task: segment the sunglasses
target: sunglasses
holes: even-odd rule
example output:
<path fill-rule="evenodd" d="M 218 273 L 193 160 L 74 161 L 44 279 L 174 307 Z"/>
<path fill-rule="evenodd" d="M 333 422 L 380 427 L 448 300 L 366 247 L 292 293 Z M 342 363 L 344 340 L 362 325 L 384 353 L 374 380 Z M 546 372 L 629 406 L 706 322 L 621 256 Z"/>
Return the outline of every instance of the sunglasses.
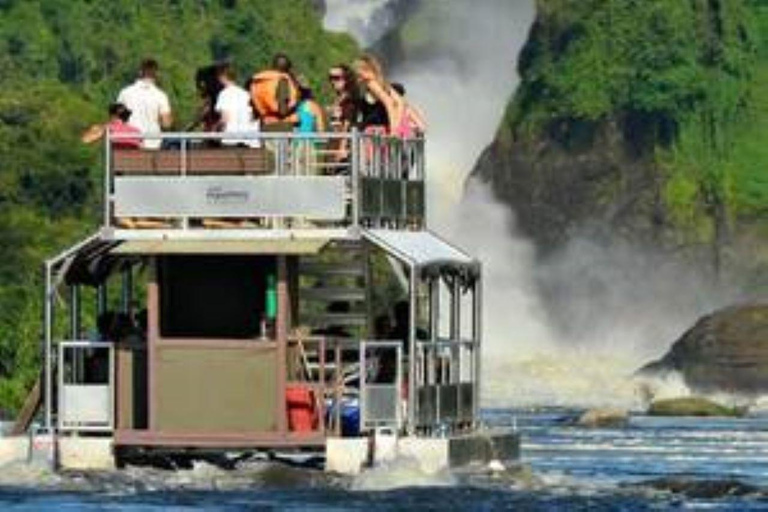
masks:
<path fill-rule="evenodd" d="M 330 81 L 342 81 L 344 80 L 344 76 L 342 75 L 334 75 L 332 74 L 328 77 Z"/>

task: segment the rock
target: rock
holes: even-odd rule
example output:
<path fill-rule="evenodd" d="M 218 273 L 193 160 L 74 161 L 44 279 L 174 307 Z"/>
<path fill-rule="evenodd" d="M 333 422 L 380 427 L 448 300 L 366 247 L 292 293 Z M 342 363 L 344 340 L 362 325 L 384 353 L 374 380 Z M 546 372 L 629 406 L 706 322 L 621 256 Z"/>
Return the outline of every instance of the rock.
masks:
<path fill-rule="evenodd" d="M 728 407 L 707 399 L 699 397 L 683 397 L 681 398 L 665 399 L 652 402 L 648 410 L 648 414 L 652 416 L 672 416 L 707 417 L 740 417 L 744 415 L 746 410 L 739 407 Z"/>
<path fill-rule="evenodd" d="M 702 318 L 676 342 L 663 358 L 647 365 L 638 372 L 641 376 L 657 376 L 679 371 L 686 385 L 695 393 L 712 393 L 721 392 L 751 396 L 768 393 L 768 304 L 749 304 L 724 309 Z"/>
<path fill-rule="evenodd" d="M 324 0 L 311 0 L 312 5 L 321 17 L 325 16 L 327 7 L 326 5 L 326 1 Z"/>
<path fill-rule="evenodd" d="M 665 491 L 683 495 L 690 498 L 703 499 L 714 499 L 726 497 L 756 495 L 764 495 L 764 491 L 757 487 L 734 479 L 714 480 L 699 480 L 680 477 L 667 477 L 628 485 L 628 487 L 643 488 L 650 488 L 661 491 Z"/>
<path fill-rule="evenodd" d="M 627 411 L 616 409 L 590 409 L 577 418 L 573 425 L 586 428 L 613 428 L 624 427 L 628 424 L 629 416 Z"/>
<path fill-rule="evenodd" d="M 612 119 L 575 128 L 566 126 L 554 127 L 534 140 L 497 141 L 484 151 L 477 164 L 473 176 L 491 187 L 497 199 L 514 211 L 517 227 L 545 253 L 559 249 L 575 234 L 592 239 L 601 239 L 623 233 L 630 239 L 652 243 L 665 233 L 664 212 L 659 210 L 660 200 L 656 176 L 658 172 L 651 161 L 628 149 L 622 126 L 628 122 L 621 119 Z M 589 143 L 579 143 L 576 147 L 565 139 L 573 132 L 589 130 Z"/>

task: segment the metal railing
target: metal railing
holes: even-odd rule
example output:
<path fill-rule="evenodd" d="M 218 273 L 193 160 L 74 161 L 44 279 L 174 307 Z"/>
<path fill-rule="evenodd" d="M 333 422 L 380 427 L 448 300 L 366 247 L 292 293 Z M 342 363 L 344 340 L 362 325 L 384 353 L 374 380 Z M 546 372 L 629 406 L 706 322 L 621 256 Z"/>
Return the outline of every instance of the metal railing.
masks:
<path fill-rule="evenodd" d="M 418 429 L 430 433 L 451 433 L 472 426 L 476 420 L 476 387 L 478 383 L 478 372 L 475 355 L 478 345 L 474 340 L 441 340 L 434 341 L 421 341 L 416 343 L 416 425 Z"/>
<path fill-rule="evenodd" d="M 367 226 L 397 228 L 421 227 L 424 220 L 424 140 L 352 133 L 174 133 L 131 135 L 111 135 L 106 142 L 105 205 L 104 222 L 107 227 L 156 227 L 182 229 L 213 227 L 291 228 Z M 128 146 L 148 140 L 161 140 L 161 149 L 135 149 Z"/>
<path fill-rule="evenodd" d="M 60 431 L 112 431 L 114 424 L 114 348 L 111 342 L 80 341 L 60 341 L 58 345 L 58 427 Z"/>
<path fill-rule="evenodd" d="M 320 419 L 318 429 L 322 432 L 330 431 L 339 437 L 342 432 L 342 404 L 346 398 L 352 397 L 357 399 L 359 395 L 359 367 L 358 363 L 360 346 L 359 341 L 346 338 L 334 338 L 322 336 L 307 336 L 295 335 L 288 338 L 288 367 L 293 369 L 288 379 L 288 385 L 300 385 L 313 391 L 315 402 L 315 409 Z"/>
<path fill-rule="evenodd" d="M 360 407 L 361 431 L 365 432 L 382 427 L 389 427 L 398 432 L 402 426 L 402 377 L 403 373 L 402 360 L 403 341 L 362 341 L 360 352 L 360 366 L 361 370 L 360 387 Z"/>
<path fill-rule="evenodd" d="M 315 392 L 317 414 L 326 421 L 320 422 L 320 428 L 340 435 L 342 430 L 342 407 L 350 398 L 358 403 L 360 420 L 359 431 L 365 432 L 378 427 L 391 427 L 398 430 L 402 427 L 404 418 L 402 404 L 403 361 L 401 341 L 360 340 L 345 338 L 332 338 L 313 336 L 294 336 L 289 339 L 289 367 L 294 367 L 293 376 L 288 380 L 288 385 L 300 385 Z"/>

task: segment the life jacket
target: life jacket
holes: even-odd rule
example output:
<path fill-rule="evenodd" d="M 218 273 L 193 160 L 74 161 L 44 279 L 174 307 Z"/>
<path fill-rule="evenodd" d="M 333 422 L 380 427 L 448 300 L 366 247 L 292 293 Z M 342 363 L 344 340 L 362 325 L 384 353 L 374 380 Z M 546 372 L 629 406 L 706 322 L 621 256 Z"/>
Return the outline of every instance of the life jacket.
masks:
<path fill-rule="evenodd" d="M 256 74 L 253 78 L 250 90 L 252 101 L 264 124 L 269 124 L 284 121 L 294 114 L 299 101 L 299 90 L 291 76 L 286 73 L 273 70 L 268 70 Z M 280 98 L 281 83 L 284 88 L 284 98 Z"/>

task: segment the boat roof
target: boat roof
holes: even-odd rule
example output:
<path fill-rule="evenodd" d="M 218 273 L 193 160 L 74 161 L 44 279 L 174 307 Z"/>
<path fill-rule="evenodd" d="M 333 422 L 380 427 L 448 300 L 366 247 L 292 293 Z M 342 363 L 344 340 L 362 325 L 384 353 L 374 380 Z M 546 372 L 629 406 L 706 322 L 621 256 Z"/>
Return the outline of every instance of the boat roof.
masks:
<path fill-rule="evenodd" d="M 414 231 L 373 229 L 369 230 L 363 230 L 362 237 L 373 243 L 412 267 L 422 268 L 446 266 L 469 268 L 473 269 L 479 266 L 479 262 L 458 248 L 428 230 Z"/>

